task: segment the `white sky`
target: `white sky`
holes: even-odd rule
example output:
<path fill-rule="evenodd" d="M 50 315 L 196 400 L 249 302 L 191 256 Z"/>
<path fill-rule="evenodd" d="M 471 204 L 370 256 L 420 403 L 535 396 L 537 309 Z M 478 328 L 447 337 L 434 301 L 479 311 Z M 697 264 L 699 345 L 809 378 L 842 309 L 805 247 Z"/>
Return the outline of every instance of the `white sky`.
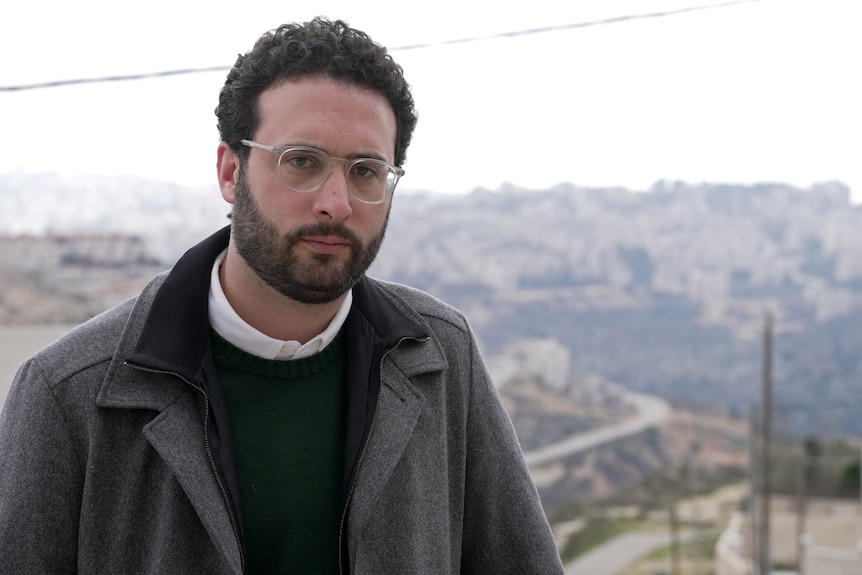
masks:
<path fill-rule="evenodd" d="M 661 17 L 530 35 L 392 51 L 412 86 L 420 117 L 401 188 L 457 192 L 509 183 L 539 189 L 561 182 L 646 189 L 659 179 L 719 182 L 780 181 L 803 187 L 836 178 L 852 187 L 856 201 L 862 201 L 862 33 L 862 3 L 858 0 L 761 0 Z M 445 0 L 429 2 L 263 1 L 236 2 L 161 0 L 140 3 L 59 0 L 46 2 L 20 2 L 0 22 L 0 86 L 233 64 L 237 53 L 248 50 L 259 34 L 285 21 L 304 21 L 316 15 L 342 18 L 393 48 L 711 4 L 721 0 L 535 0 L 510 4 Z M 0 173 L 15 171 L 134 175 L 195 185 L 214 185 L 217 136 L 213 111 L 225 71 L 186 76 L 0 93 Z"/>

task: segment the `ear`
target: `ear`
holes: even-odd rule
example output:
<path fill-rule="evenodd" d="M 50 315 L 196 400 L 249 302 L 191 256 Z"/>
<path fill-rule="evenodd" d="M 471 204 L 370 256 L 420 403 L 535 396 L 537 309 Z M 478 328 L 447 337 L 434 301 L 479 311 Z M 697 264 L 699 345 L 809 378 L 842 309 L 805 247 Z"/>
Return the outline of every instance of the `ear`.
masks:
<path fill-rule="evenodd" d="M 235 199 L 235 192 L 237 180 L 239 173 L 239 159 L 235 152 L 230 148 L 226 142 L 220 141 L 217 151 L 217 173 L 219 185 L 222 196 L 226 202 L 233 204 Z"/>

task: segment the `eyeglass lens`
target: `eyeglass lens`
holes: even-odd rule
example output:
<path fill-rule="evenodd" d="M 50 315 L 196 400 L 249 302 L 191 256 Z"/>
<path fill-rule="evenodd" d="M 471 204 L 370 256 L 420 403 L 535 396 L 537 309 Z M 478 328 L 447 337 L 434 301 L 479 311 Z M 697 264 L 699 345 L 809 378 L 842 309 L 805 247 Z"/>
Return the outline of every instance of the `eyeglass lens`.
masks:
<path fill-rule="evenodd" d="M 284 151 L 279 160 L 279 176 L 283 184 L 294 191 L 303 192 L 313 191 L 322 184 L 328 174 L 333 160 L 346 162 L 346 176 L 351 193 L 360 200 L 371 202 L 379 201 L 385 198 L 391 186 L 395 184 L 397 177 L 393 169 L 383 162 L 371 159 L 362 159 L 353 161 L 334 159 L 322 152 L 308 149 L 289 149 Z"/>

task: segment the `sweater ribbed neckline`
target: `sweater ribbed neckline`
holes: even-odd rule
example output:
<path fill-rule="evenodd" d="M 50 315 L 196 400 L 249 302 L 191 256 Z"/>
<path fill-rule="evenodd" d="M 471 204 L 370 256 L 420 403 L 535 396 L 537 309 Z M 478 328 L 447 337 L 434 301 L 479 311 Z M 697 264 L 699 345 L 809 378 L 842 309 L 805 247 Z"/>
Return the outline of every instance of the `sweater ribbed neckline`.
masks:
<path fill-rule="evenodd" d="M 310 376 L 324 369 L 344 353 L 344 341 L 343 334 L 339 333 L 332 343 L 316 354 L 305 358 L 290 360 L 265 359 L 249 353 L 233 345 L 210 327 L 212 348 L 217 367 L 238 370 L 259 377 L 274 379 L 284 379 Z"/>

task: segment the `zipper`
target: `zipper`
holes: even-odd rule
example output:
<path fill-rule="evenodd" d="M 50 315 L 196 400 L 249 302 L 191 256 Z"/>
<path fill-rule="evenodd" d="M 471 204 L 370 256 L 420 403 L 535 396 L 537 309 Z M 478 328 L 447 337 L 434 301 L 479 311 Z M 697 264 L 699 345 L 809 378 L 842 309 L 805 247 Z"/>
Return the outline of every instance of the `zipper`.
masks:
<path fill-rule="evenodd" d="M 380 379 L 375 407 L 368 433 L 362 446 L 361 450 L 354 468 L 355 470 L 345 501 L 339 528 L 338 549 L 338 557 L 339 575 L 343 575 L 343 541 L 347 515 L 349 507 L 358 479 L 360 469 L 364 460 L 368 444 L 373 434 L 375 427 L 377 415 L 377 406 L 382 395 L 383 383 L 383 363 L 390 353 L 394 351 L 406 340 L 413 340 L 419 342 L 423 342 L 429 339 L 427 336 L 422 338 L 412 337 L 403 337 L 399 340 L 383 354 L 380 360 L 379 367 Z"/>
<path fill-rule="evenodd" d="M 210 402 L 206 391 L 200 386 L 192 382 L 176 372 L 148 368 L 124 362 L 124 364 L 133 369 L 144 372 L 149 373 L 174 376 L 202 394 L 205 401 L 204 427 L 205 447 L 207 456 L 210 466 L 212 472 L 227 508 L 231 522 L 231 526 L 235 536 L 240 554 L 241 564 L 241 573 L 246 574 L 246 562 L 239 532 L 238 522 L 228 494 L 219 474 L 212 451 L 209 439 L 209 428 Z"/>

